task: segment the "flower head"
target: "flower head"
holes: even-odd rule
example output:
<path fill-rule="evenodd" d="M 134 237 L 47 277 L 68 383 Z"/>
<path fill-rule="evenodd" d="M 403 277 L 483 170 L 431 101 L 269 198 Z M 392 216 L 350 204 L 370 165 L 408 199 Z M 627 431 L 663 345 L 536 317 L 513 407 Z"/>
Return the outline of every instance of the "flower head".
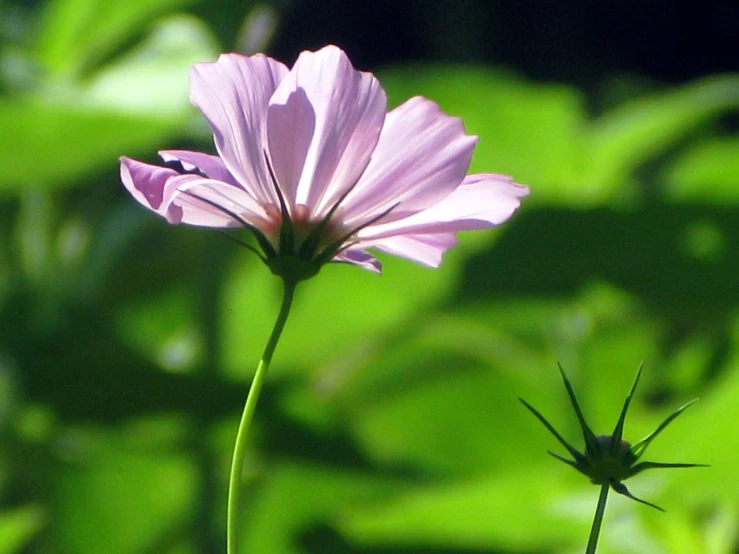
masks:
<path fill-rule="evenodd" d="M 162 167 L 121 157 L 121 179 L 136 200 L 173 223 L 222 228 L 245 227 L 254 232 L 265 260 L 274 273 L 295 280 L 311 277 L 328 261 L 348 262 L 378 272 L 381 264 L 366 249 L 375 248 L 431 267 L 439 266 L 443 253 L 456 243 L 455 232 L 494 226 L 508 220 L 529 190 L 507 177 L 493 174 L 466 175 L 477 137 L 466 135 L 460 119 L 443 114 L 434 102 L 417 96 L 387 113 L 385 93 L 374 75 L 355 70 L 345 53 L 333 45 L 314 52 L 303 52 L 291 69 L 264 55 L 222 54 L 216 62 L 195 64 L 190 73 L 191 102 L 202 112 L 211 126 L 218 155 L 182 150 L 161 150 Z"/>
<path fill-rule="evenodd" d="M 706 467 L 702 464 L 647 462 L 637 462 L 653 439 L 697 399 L 692 400 L 679 408 L 669 416 L 650 434 L 638 443 L 632 446 L 622 438 L 625 418 L 641 374 L 642 365 L 638 370 L 630 391 L 626 398 L 619 419 L 612 435 L 596 436 L 585 420 L 574 393 L 574 391 L 561 366 L 558 367 L 580 425 L 585 443 L 585 452 L 581 453 L 567 442 L 540 413 L 523 399 L 519 399 L 546 427 L 568 451 L 575 460 L 569 460 L 550 451 L 549 454 L 574 468 L 589 478 L 593 484 L 607 485 L 618 493 L 664 512 L 659 506 L 637 498 L 632 495 L 622 481 L 647 469 L 670 468 Z"/>

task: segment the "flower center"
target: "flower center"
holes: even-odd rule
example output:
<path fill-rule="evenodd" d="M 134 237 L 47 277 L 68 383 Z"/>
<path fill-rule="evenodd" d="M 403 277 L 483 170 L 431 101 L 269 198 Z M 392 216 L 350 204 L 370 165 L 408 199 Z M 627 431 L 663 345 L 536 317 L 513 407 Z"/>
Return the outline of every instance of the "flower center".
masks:
<path fill-rule="evenodd" d="M 277 205 L 264 206 L 266 217 L 260 229 L 274 248 L 274 254 L 267 256 L 267 263 L 274 274 L 296 282 L 310 278 L 319 272 L 320 268 L 340 250 L 348 235 L 336 212 L 323 219 L 315 219 L 306 205 L 296 205 L 288 219 L 283 216 L 283 212 Z"/>
<path fill-rule="evenodd" d="M 345 227 L 339 223 L 340 214 L 334 213 L 327 222 L 313 217 L 308 207 L 301 204 L 297 205 L 290 216 L 290 222 L 284 222 L 279 206 L 273 204 L 264 206 L 266 216 L 259 226 L 260 230 L 264 233 L 279 255 L 297 255 L 302 258 L 309 260 L 347 235 Z"/>

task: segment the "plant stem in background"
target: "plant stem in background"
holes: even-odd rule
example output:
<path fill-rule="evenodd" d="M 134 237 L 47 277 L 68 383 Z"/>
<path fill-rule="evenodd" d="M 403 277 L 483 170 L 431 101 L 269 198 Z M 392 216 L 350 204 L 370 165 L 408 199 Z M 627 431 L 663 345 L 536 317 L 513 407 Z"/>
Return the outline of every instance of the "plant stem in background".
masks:
<path fill-rule="evenodd" d="M 285 279 L 284 284 L 283 297 L 280 311 L 251 384 L 237 433 L 232 460 L 229 482 L 227 514 L 227 554 L 237 554 L 237 514 L 241 485 L 241 479 L 248 433 L 250 425 L 268 368 L 278 341 L 284 328 L 293 300 L 296 282 Z"/>
<path fill-rule="evenodd" d="M 605 510 L 609 488 L 609 483 L 602 484 L 595 515 L 592 526 L 586 551 L 586 554 L 595 554 L 600 531 L 601 526 Z"/>

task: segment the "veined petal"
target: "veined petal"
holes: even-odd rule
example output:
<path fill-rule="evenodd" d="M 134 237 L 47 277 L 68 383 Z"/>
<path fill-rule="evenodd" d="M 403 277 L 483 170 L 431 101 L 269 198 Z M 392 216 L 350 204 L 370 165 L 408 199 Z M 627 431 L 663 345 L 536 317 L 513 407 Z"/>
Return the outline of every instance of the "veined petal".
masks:
<path fill-rule="evenodd" d="M 208 227 L 235 227 L 242 226 L 244 221 L 255 226 L 264 226 L 266 214 L 261 205 L 244 190 L 235 185 L 194 174 L 179 174 L 175 170 L 152 165 L 128 158 L 121 157 L 121 178 L 123 183 L 136 200 L 159 215 L 167 219 L 169 223 L 180 223 Z"/>
<path fill-rule="evenodd" d="M 259 201 L 269 204 L 277 204 L 277 198 L 264 161 L 264 152 L 266 148 L 266 121 L 269 99 L 289 71 L 284 65 L 262 54 L 246 57 L 234 54 L 224 54 L 214 63 L 199 63 L 194 65 L 190 74 L 191 101 L 206 117 L 213 131 L 216 147 L 228 171 L 245 189 L 250 190 Z"/>
<path fill-rule="evenodd" d="M 122 182 L 126 188 L 137 201 L 147 208 L 163 216 L 162 207 L 165 186 L 168 180 L 178 175 L 175 170 L 147 164 L 124 156 L 120 158 L 120 174 Z"/>
<path fill-rule="evenodd" d="M 436 234 L 406 235 L 394 236 L 371 242 L 371 247 L 412 261 L 430 267 L 438 267 L 441 263 L 444 252 L 457 244 L 457 239 L 453 233 L 440 233 Z M 360 246 L 364 246 L 365 242 L 360 242 Z"/>
<path fill-rule="evenodd" d="M 332 261 L 348 263 L 355 265 L 378 274 L 381 273 L 382 267 L 381 263 L 373 256 L 360 248 L 353 248 L 342 251 L 341 253 L 334 257 Z"/>
<path fill-rule="evenodd" d="M 343 205 L 345 218 L 350 226 L 360 224 L 398 204 L 397 208 L 382 220 L 389 221 L 430 206 L 451 193 L 463 180 L 469 165 L 477 137 L 466 135 L 461 119 L 444 114 L 435 102 L 419 97 L 414 97 L 388 113 L 378 144 L 371 161 L 356 187 L 350 194 Z"/>
<path fill-rule="evenodd" d="M 377 79 L 371 74 L 355 70 L 345 53 L 335 46 L 328 46 L 316 52 L 303 52 L 276 91 L 270 103 L 267 123 L 269 150 L 275 173 L 283 194 L 291 206 L 300 204 L 308 206 L 312 217 L 319 220 L 330 208 L 358 179 L 367 166 L 378 141 L 385 117 L 386 96 Z"/>
<path fill-rule="evenodd" d="M 229 172 L 220 157 L 199 152 L 180 150 L 164 150 L 158 152 L 164 163 L 171 162 L 180 162 L 185 171 L 197 171 L 210 178 L 239 186 L 237 182 Z"/>
<path fill-rule="evenodd" d="M 527 187 L 514 183 L 510 177 L 493 174 L 476 174 L 467 176 L 459 187 L 445 198 L 428 208 L 405 218 L 388 223 L 369 226 L 358 233 L 360 240 L 370 240 L 399 235 L 429 233 L 443 233 L 486 228 L 501 224 L 509 218 L 520 205 L 520 198 L 530 194 Z"/>
<path fill-rule="evenodd" d="M 263 230 L 269 227 L 267 215 L 261 205 L 242 188 L 219 181 L 192 174 L 185 174 L 171 179 L 166 186 L 163 205 L 165 211 L 164 215 L 170 223 L 182 223 L 196 226 L 221 228 L 226 227 L 243 227 L 245 223 Z"/>

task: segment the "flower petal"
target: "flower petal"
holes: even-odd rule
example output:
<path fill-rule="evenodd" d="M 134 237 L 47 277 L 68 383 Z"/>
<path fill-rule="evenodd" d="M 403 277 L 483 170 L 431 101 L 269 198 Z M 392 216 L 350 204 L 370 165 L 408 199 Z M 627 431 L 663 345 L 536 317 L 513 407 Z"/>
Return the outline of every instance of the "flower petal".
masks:
<path fill-rule="evenodd" d="M 270 155 L 280 187 L 291 206 L 302 204 L 309 207 L 312 217 L 319 220 L 345 192 L 356 183 L 368 164 L 379 138 L 385 117 L 386 96 L 377 79 L 371 74 L 355 70 L 345 53 L 335 46 L 328 46 L 316 52 L 303 52 L 288 75 L 282 82 L 270 102 L 267 126 Z"/>
<path fill-rule="evenodd" d="M 361 179 L 343 205 L 347 222 L 351 226 L 356 226 L 399 204 L 384 220 L 389 221 L 430 206 L 451 193 L 462 181 L 468 168 L 477 137 L 466 135 L 461 119 L 443 114 L 435 102 L 419 97 L 414 97 L 388 113 L 380 139 L 371 161 Z"/>
<path fill-rule="evenodd" d="M 444 252 L 458 243 L 454 233 L 440 233 L 438 234 L 406 235 L 389 237 L 371 243 L 371 247 L 412 261 L 430 267 L 438 267 L 441 263 Z"/>
<path fill-rule="evenodd" d="M 380 274 L 382 269 L 381 263 L 373 256 L 362 249 L 355 248 L 353 249 L 348 249 L 335 256 L 332 261 L 348 263 L 361 267 L 372 272 Z"/>
<path fill-rule="evenodd" d="M 266 229 L 267 217 L 261 205 L 242 188 L 219 181 L 191 174 L 176 176 L 167 183 L 164 200 L 165 216 L 170 223 L 183 223 L 196 226 L 221 228 L 226 227 L 243 227 L 244 223 L 260 229 Z"/>
<path fill-rule="evenodd" d="M 196 171 L 201 173 L 210 178 L 239 186 L 237 182 L 229 172 L 220 157 L 199 152 L 180 150 L 164 150 L 158 152 L 164 163 L 177 162 L 181 163 L 184 170 L 189 172 Z"/>
<path fill-rule="evenodd" d="M 520 205 L 520 198 L 530 194 L 527 187 L 514 183 L 510 177 L 493 174 L 477 174 L 466 177 L 461 185 L 449 195 L 429 208 L 402 219 L 388 223 L 373 225 L 362 230 L 357 234 L 362 241 L 407 234 L 451 232 L 486 228 L 501 224 L 509 218 Z"/>
<path fill-rule="evenodd" d="M 167 219 L 169 223 L 181 223 L 209 227 L 234 227 L 243 226 L 244 220 L 251 225 L 264 227 L 266 215 L 260 204 L 241 188 L 231 184 L 193 174 L 179 174 L 175 170 L 152 165 L 128 158 L 121 157 L 121 178 L 123 183 L 136 200 L 159 215 Z"/>
<path fill-rule="evenodd" d="M 178 175 L 175 170 L 147 164 L 124 156 L 120 158 L 120 174 L 122 182 L 126 188 L 138 202 L 150 210 L 163 215 L 162 207 L 165 186 L 168 180 Z"/>
<path fill-rule="evenodd" d="M 246 57 L 236 54 L 224 54 L 214 63 L 199 63 L 194 65 L 190 74 L 191 101 L 206 117 L 213 131 L 217 150 L 230 174 L 259 200 L 269 204 L 277 204 L 277 199 L 264 160 L 266 145 L 265 123 L 269 99 L 289 71 L 284 65 L 262 54 Z"/>

